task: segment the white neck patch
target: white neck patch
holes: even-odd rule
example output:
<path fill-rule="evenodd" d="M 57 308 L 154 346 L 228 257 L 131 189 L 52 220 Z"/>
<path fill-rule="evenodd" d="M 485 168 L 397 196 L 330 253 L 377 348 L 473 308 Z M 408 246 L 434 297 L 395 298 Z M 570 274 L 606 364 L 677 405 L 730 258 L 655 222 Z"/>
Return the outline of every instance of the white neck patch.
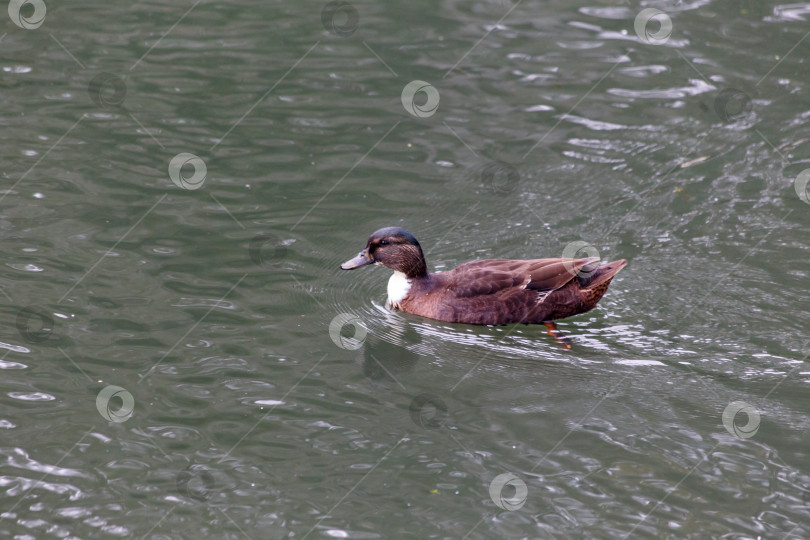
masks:
<path fill-rule="evenodd" d="M 397 304 L 403 300 L 407 294 L 411 286 L 411 280 L 409 280 L 403 272 L 395 271 L 393 275 L 390 277 L 387 288 L 388 297 L 390 302 Z"/>

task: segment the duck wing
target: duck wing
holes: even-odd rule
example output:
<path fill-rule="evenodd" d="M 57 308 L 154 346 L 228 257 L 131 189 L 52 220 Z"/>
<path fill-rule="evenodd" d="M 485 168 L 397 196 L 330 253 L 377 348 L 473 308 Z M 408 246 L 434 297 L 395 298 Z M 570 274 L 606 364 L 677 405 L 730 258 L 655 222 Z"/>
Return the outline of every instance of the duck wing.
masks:
<path fill-rule="evenodd" d="M 519 260 L 493 259 L 465 263 L 450 271 L 442 273 L 448 281 L 447 286 L 452 289 L 457 297 L 472 297 L 495 294 L 505 291 L 519 289 L 527 289 L 543 293 L 541 300 L 549 293 L 560 288 L 575 278 L 584 267 L 599 260 L 595 257 L 578 259 L 566 258 Z"/>

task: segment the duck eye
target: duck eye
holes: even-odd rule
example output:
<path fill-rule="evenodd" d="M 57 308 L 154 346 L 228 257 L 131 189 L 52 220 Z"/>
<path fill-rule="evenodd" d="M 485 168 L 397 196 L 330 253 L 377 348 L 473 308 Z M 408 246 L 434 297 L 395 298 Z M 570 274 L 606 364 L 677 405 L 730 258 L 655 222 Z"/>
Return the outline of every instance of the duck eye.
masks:
<path fill-rule="evenodd" d="M 380 240 L 380 245 L 386 245 L 388 244 L 387 240 Z"/>

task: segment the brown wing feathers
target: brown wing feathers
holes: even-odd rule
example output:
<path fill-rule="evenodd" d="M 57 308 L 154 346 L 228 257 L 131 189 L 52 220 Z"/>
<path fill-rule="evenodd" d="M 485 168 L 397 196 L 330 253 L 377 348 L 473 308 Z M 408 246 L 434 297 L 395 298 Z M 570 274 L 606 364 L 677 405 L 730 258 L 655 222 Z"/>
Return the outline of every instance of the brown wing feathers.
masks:
<path fill-rule="evenodd" d="M 586 258 L 584 259 L 539 259 L 522 261 L 518 260 L 483 260 L 464 264 L 451 271 L 440 274 L 453 282 L 452 287 L 457 297 L 469 297 L 494 294 L 506 289 L 517 287 L 543 292 L 553 291 L 560 288 L 573 279 L 586 264 L 599 260 L 595 258 Z"/>
<path fill-rule="evenodd" d="M 581 259 L 542 259 L 529 262 L 538 263 L 535 267 L 531 269 L 531 279 L 526 288 L 541 291 L 550 291 L 558 289 L 573 279 L 585 265 L 600 260 L 597 258 L 585 258 Z"/>

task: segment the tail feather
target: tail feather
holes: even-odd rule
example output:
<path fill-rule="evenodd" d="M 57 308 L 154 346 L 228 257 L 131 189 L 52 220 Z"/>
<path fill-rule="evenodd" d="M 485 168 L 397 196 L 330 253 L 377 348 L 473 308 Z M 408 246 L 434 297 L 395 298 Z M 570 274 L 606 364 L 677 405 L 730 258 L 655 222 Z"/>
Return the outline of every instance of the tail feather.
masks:
<path fill-rule="evenodd" d="M 623 268 L 628 264 L 625 258 L 599 266 L 595 264 L 583 267 L 582 271 L 578 277 L 581 286 L 585 288 L 592 288 L 609 281 Z"/>

